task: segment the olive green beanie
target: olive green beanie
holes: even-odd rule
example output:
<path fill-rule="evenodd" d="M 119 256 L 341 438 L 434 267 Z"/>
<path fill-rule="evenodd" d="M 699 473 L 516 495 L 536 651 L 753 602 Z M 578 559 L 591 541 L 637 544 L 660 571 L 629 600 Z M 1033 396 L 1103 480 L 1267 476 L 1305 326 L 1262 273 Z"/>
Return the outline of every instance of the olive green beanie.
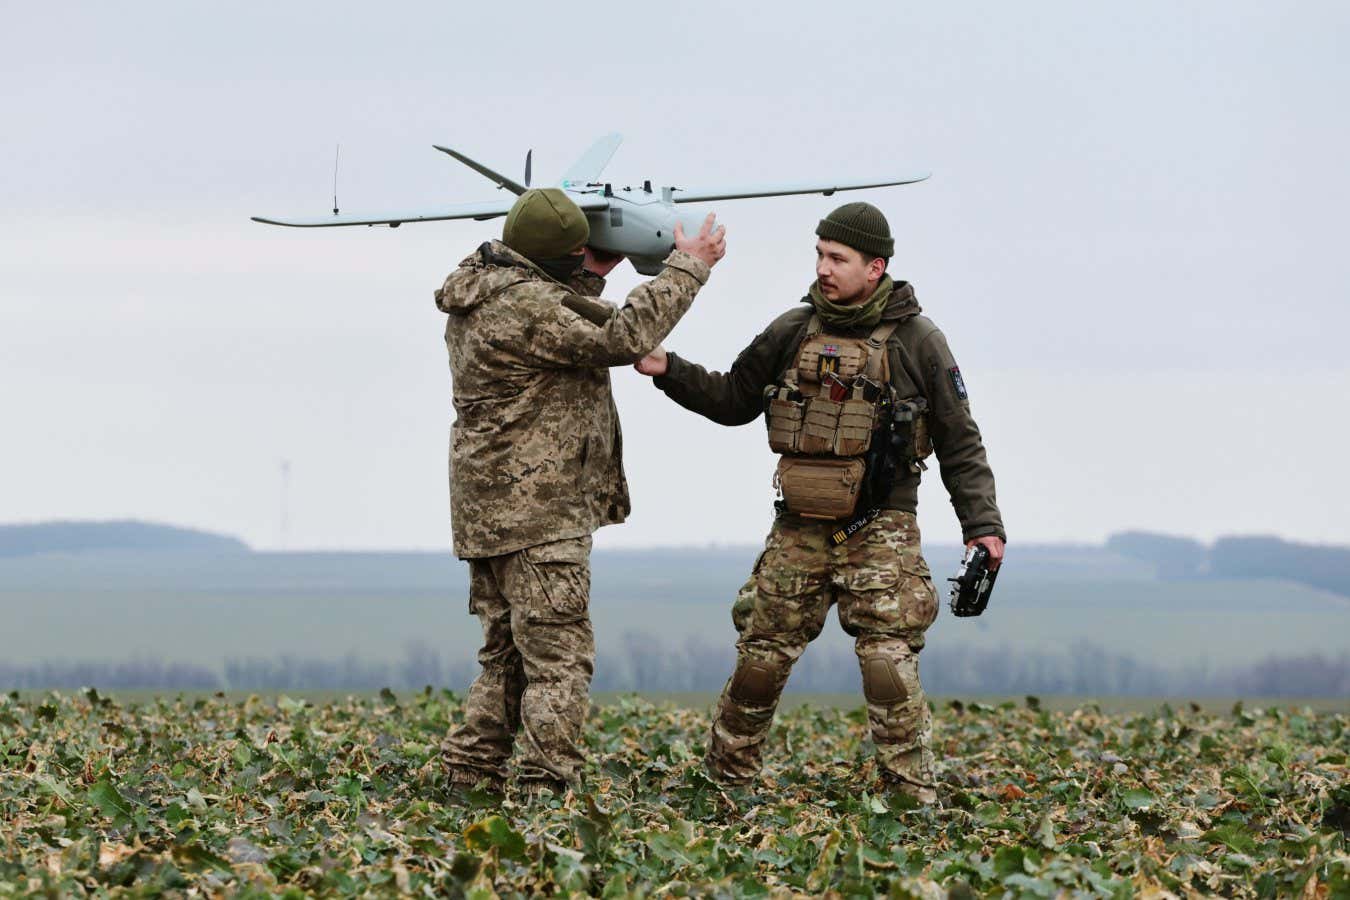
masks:
<path fill-rule="evenodd" d="M 583 246 L 589 238 L 589 226 L 583 211 L 559 188 L 529 189 L 519 197 L 507 215 L 503 230 L 502 241 L 510 248 L 532 260 L 555 258 L 566 255 Z"/>
<path fill-rule="evenodd" d="M 870 256 L 890 259 L 894 252 L 894 242 L 885 215 L 874 206 L 865 202 L 851 202 L 836 209 L 819 222 L 815 233 L 819 237 L 840 242 Z"/>

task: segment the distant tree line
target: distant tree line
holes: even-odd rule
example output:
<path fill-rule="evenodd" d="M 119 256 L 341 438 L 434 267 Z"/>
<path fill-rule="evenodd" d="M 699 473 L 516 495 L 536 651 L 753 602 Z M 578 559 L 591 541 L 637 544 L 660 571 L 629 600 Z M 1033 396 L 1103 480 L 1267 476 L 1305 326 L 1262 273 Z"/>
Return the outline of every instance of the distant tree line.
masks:
<path fill-rule="evenodd" d="M 49 661 L 27 664 L 12 664 L 0 662 L 0 688 L 5 690 L 58 689 L 72 689 L 86 686 L 113 689 L 218 690 L 222 687 L 219 673 L 197 664 L 142 660 L 113 662 L 79 662 Z"/>
<path fill-rule="evenodd" d="M 1331 657 L 1318 654 L 1272 657 L 1239 666 L 1193 665 L 1177 669 L 1141 661 L 1084 641 L 1063 652 L 1029 652 L 1012 648 L 962 649 L 935 647 L 922 651 L 921 671 L 926 690 L 936 694 L 1038 694 L 1053 695 L 1350 697 L 1350 652 Z M 598 659 L 595 684 L 597 690 L 675 691 L 720 691 L 735 662 L 734 648 L 697 639 L 667 646 L 652 635 L 629 633 L 620 647 Z M 861 692 L 860 666 L 852 650 L 813 645 L 793 668 L 788 690 L 815 693 Z"/>
<path fill-rule="evenodd" d="M 416 644 L 408 647 L 403 660 L 396 663 L 368 662 L 351 655 L 338 660 L 296 658 L 288 655 L 275 659 L 256 658 L 227 660 L 224 667 L 223 687 L 234 690 L 264 691 L 268 690 L 418 688 L 429 685 L 459 688 L 468 685 L 476 673 L 476 664 L 469 660 L 443 661 L 438 653 L 426 645 Z"/>
<path fill-rule="evenodd" d="M 1299 544 L 1268 536 L 1220 538 L 1211 548 L 1193 539 L 1145 532 L 1126 532 L 1111 536 L 1106 543 L 1106 549 L 1121 555 L 1153 564 L 1159 576 L 1166 578 L 1191 577 L 1236 578 L 1266 577 L 1286 579 L 1350 597 L 1350 548 L 1340 546 Z"/>
<path fill-rule="evenodd" d="M 1239 666 L 1166 668 L 1083 642 L 1059 653 L 1021 651 L 1009 648 L 969 649 L 929 648 L 922 653 L 921 670 L 926 688 L 934 694 L 1042 694 L 1199 697 L 1350 697 L 1350 653 L 1271 657 Z M 477 670 L 471 659 L 447 660 L 429 646 L 414 645 L 398 663 L 372 662 L 349 656 L 338 659 L 284 657 L 228 660 L 220 672 L 200 665 L 142 661 L 99 663 L 42 663 L 26 665 L 0 664 L 0 689 L 71 689 L 88 685 L 104 689 L 205 690 L 249 690 L 253 691 L 418 689 L 426 685 L 465 690 Z M 695 638 L 671 645 L 652 635 L 633 632 L 613 647 L 601 647 L 593 687 L 597 691 L 719 692 L 734 663 L 734 648 Z M 851 650 L 813 645 L 793 669 L 788 690 L 815 693 L 859 693 L 859 665 Z"/>

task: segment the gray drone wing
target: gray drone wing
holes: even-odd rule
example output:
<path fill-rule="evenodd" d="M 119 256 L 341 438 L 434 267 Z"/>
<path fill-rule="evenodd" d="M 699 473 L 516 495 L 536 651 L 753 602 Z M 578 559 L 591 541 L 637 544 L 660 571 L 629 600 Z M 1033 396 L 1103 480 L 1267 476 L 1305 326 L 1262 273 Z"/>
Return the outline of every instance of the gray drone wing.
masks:
<path fill-rule="evenodd" d="M 330 215 L 314 217 L 277 218 L 260 216 L 251 217 L 253 221 L 282 226 L 311 228 L 365 225 L 385 225 L 396 227 L 406 222 L 420 222 L 465 219 L 486 220 L 505 215 L 509 212 L 516 198 L 512 196 L 500 200 L 452 205 L 431 211 L 375 215 Z M 598 195 L 586 195 L 570 194 L 571 199 L 583 210 L 599 210 L 608 208 L 610 201 Z"/>
<path fill-rule="evenodd" d="M 672 200 L 676 203 L 684 203 L 819 193 L 828 196 L 837 192 L 915 183 L 927 179 L 929 173 L 909 175 L 900 175 L 848 180 L 789 183 L 713 188 L 674 188 Z"/>

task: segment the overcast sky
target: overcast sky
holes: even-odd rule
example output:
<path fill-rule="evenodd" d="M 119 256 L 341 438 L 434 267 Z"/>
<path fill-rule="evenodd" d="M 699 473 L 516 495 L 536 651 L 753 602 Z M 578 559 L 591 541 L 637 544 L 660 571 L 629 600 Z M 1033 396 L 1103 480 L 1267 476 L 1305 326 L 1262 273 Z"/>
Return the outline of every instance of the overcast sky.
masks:
<path fill-rule="evenodd" d="M 1126 527 L 1187 534 L 1271 533 L 1311 542 L 1350 542 L 1350 490 L 1345 486 L 1350 182 L 1348 7 L 1341 3 L 877 4 L 25 4 L 9 2 L 0 53 L 0 520 L 139 517 L 233 532 L 260 548 L 447 548 L 449 540 L 446 464 L 451 392 L 434 289 L 461 258 L 500 229 L 500 220 L 315 231 L 282 230 L 249 222 L 250 214 L 321 213 L 331 207 L 333 145 L 342 142 L 339 200 L 344 211 L 422 209 L 498 196 L 487 181 L 430 147 L 445 142 L 514 174 L 532 147 L 536 183 L 554 178 L 600 133 L 625 134 L 609 175 L 685 186 L 932 170 L 928 183 L 856 194 L 726 202 L 715 207 L 729 230 L 728 255 L 666 346 L 720 369 L 772 318 L 799 300 L 813 277 L 814 223 L 842 200 L 867 199 L 887 212 L 897 241 L 892 273 L 908 280 L 957 353 L 990 454 L 1011 541 L 1097 540 Z M 725 430 L 678 409 L 632 370 L 614 370 L 635 509 L 628 525 L 601 531 L 601 546 L 759 542 L 770 524 L 772 462 L 761 424 Z M 934 471 L 921 496 L 921 522 L 929 538 L 956 540 L 958 527 Z M 289 532 L 281 534 L 281 460 L 292 463 Z M 607 292 L 618 301 L 640 278 L 625 265 Z"/>

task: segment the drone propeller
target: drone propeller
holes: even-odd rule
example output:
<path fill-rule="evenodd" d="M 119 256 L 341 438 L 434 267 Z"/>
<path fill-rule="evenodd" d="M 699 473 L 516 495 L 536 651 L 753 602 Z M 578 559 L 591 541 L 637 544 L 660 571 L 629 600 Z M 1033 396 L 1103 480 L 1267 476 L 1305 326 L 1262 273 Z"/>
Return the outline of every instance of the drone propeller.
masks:
<path fill-rule="evenodd" d="M 524 185 L 528 188 L 531 182 L 532 149 L 527 151 L 527 154 L 525 162 L 524 181 Z"/>

